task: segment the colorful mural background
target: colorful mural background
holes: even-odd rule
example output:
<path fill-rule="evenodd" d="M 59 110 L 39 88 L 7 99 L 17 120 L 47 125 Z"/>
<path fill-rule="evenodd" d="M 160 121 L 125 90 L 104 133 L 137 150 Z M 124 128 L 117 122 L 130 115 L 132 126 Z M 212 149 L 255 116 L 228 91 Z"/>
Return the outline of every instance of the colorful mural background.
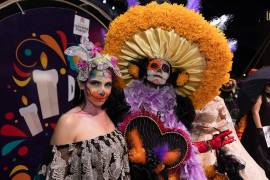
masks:
<path fill-rule="evenodd" d="M 73 27 L 74 15 L 76 14 L 90 19 L 90 40 L 102 45 L 105 28 L 98 21 L 86 14 L 79 13 L 69 9 L 44 7 L 25 11 L 24 15 L 20 13 L 10 16 L 0 21 L 0 41 L 1 45 L 0 56 L 0 123 L 0 179 L 24 180 L 39 179 L 35 174 L 38 166 L 44 156 L 51 136 L 54 128 L 60 115 L 71 107 L 75 91 L 75 80 L 76 72 L 74 69 L 74 63 L 77 59 L 70 57 L 66 57 L 63 52 L 70 45 L 78 44 L 80 37 L 72 33 Z"/>

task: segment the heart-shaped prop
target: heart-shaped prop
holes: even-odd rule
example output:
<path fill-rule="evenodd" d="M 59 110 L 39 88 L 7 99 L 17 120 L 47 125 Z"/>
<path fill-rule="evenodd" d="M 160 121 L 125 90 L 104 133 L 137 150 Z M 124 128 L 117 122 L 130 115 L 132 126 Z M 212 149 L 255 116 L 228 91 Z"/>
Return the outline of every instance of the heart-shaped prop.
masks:
<path fill-rule="evenodd" d="M 170 163 L 166 164 L 167 169 L 172 169 L 177 168 L 180 164 L 184 163 L 189 157 L 192 143 L 190 138 L 188 134 L 184 130 L 174 129 L 169 129 L 164 127 L 162 122 L 160 121 L 159 117 L 149 112 L 143 110 L 138 112 L 132 113 L 128 115 L 120 126 L 120 129 L 124 135 L 128 144 L 129 151 L 132 147 L 132 143 L 129 136 L 133 133 L 134 135 L 134 130 L 138 132 L 142 146 L 146 150 L 150 150 L 158 154 L 155 155 L 159 156 L 161 153 L 156 151 L 162 151 L 162 147 L 167 147 L 167 152 L 178 152 L 177 156 L 174 155 L 175 159 L 170 159 Z"/>

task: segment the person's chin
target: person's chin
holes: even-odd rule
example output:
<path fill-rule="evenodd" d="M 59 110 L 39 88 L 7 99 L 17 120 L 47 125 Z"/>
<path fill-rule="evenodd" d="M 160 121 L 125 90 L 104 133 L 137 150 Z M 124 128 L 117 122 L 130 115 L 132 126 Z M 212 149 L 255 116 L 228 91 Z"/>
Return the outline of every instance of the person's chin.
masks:
<path fill-rule="evenodd" d="M 94 99 L 90 100 L 90 101 L 94 106 L 100 108 L 98 107 L 102 107 L 103 104 L 104 106 L 105 100 L 104 101 L 102 100 L 92 100 Z"/>
<path fill-rule="evenodd" d="M 163 80 L 164 79 L 157 78 L 153 80 L 152 83 L 156 85 L 164 85 L 165 84 Z"/>
<path fill-rule="evenodd" d="M 104 105 L 105 101 L 101 101 L 93 103 L 96 107 L 102 107 L 100 106 Z"/>

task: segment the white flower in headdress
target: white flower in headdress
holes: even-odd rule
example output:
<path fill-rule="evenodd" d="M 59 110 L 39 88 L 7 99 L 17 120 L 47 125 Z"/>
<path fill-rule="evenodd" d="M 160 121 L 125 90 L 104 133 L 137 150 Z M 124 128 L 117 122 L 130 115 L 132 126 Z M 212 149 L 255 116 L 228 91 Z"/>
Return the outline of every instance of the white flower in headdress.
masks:
<path fill-rule="evenodd" d="M 92 49 L 95 48 L 94 44 L 88 39 L 88 35 L 83 35 L 80 40 L 80 44 L 77 46 L 72 46 L 66 49 L 64 53 L 69 56 L 76 56 L 80 57 L 80 59 L 87 61 L 88 61 L 93 58 L 93 57 L 97 55 L 91 52 Z"/>
<path fill-rule="evenodd" d="M 80 59 L 76 65 L 79 72 L 77 78 L 81 81 L 85 81 L 88 79 L 89 73 L 92 69 L 103 70 L 110 68 L 114 71 L 115 75 L 121 77 L 121 74 L 119 69 L 117 65 L 117 59 L 114 57 L 107 55 L 103 55 L 98 52 L 102 49 L 101 48 L 96 46 L 88 39 L 88 35 L 83 35 L 80 40 L 80 44 L 77 46 L 72 46 L 66 49 L 64 53 L 69 56 L 78 56 Z"/>

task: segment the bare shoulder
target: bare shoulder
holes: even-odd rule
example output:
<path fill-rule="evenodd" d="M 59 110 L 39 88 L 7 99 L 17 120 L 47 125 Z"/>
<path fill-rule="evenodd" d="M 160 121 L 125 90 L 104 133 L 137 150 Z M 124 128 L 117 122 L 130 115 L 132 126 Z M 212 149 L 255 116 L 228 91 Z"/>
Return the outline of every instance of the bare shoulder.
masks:
<path fill-rule="evenodd" d="M 51 144 L 59 145 L 63 144 L 72 143 L 76 135 L 76 130 L 75 132 L 77 122 L 76 119 L 77 119 L 76 110 L 72 109 L 71 110 L 61 116 L 58 121 L 55 129 L 51 140 Z"/>
<path fill-rule="evenodd" d="M 257 104 L 261 104 L 262 102 L 262 95 L 259 95 L 256 101 L 255 106 Z"/>
<path fill-rule="evenodd" d="M 62 115 L 59 119 L 57 123 L 56 129 L 54 130 L 65 128 L 71 127 L 74 123 L 74 119 L 76 119 L 76 117 L 74 113 L 66 113 Z"/>

